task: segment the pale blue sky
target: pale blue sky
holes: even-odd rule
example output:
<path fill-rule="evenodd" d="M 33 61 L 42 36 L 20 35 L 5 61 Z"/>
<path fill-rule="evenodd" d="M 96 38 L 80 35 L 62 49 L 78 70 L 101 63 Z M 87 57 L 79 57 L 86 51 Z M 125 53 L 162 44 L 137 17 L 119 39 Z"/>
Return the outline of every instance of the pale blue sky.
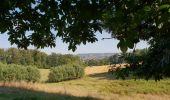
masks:
<path fill-rule="evenodd" d="M 106 38 L 110 37 L 110 34 L 106 33 L 108 32 L 103 32 L 103 34 L 97 33 L 96 32 L 97 39 L 98 37 L 98 41 L 94 43 L 88 43 L 85 45 L 81 45 L 77 46 L 77 50 L 75 52 L 69 51 L 68 50 L 68 45 L 62 42 L 60 38 L 59 37 L 56 41 L 56 47 L 54 48 L 48 48 L 48 47 L 40 50 L 43 51 L 49 54 L 52 52 L 66 54 L 71 53 L 71 54 L 88 53 L 113 53 L 120 52 L 120 51 L 117 47 L 117 45 L 118 41 L 114 39 L 108 39 L 102 40 L 102 38 Z M 9 41 L 8 40 L 8 35 L 4 34 L 0 34 L 0 48 L 5 48 L 16 47 L 18 46 L 14 45 L 11 46 Z M 143 41 L 141 41 L 141 42 L 137 44 L 137 48 L 139 49 L 148 47 L 147 43 Z M 28 48 L 34 49 L 33 45 Z"/>

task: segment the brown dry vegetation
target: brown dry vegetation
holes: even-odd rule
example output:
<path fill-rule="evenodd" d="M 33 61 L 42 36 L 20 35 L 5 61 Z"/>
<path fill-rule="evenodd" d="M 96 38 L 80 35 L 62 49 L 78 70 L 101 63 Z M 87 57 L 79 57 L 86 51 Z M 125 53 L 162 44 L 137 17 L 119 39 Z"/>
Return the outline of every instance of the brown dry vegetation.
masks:
<path fill-rule="evenodd" d="M 138 93 L 136 94 L 121 94 L 117 93 L 105 92 L 105 90 L 101 91 L 97 90 L 99 89 L 94 90 L 99 86 L 93 86 L 94 84 L 94 82 L 89 83 L 91 82 L 85 83 L 88 85 L 86 86 L 80 86 L 84 84 L 78 83 L 81 81 L 79 80 L 78 80 L 79 82 L 73 81 L 57 83 L 46 84 L 30 83 L 20 82 L 2 83 L 1 82 L 0 87 L 4 86 L 9 87 L 17 87 L 19 88 L 31 90 L 38 91 L 40 92 L 41 91 L 48 93 L 57 93 L 65 95 L 70 95 L 80 97 L 88 97 L 86 96 L 97 98 L 104 100 L 168 100 L 170 99 L 170 95 L 166 94 L 149 94 L 151 93 L 145 94 Z M 9 94 L 14 93 L 12 94 L 17 93 L 16 90 L 6 89 L 5 89 L 0 88 L 1 93 L 7 93 Z M 102 84 L 98 82 L 95 84 L 99 83 L 101 86 Z M 87 81 L 82 81 L 81 79 L 82 82 L 86 82 Z M 93 79 L 92 81 L 94 81 Z M 104 83 L 105 85 L 105 82 Z M 88 86 L 90 87 L 87 87 Z"/>
<path fill-rule="evenodd" d="M 85 74 L 88 75 L 93 75 L 103 73 L 109 72 L 108 71 L 111 67 L 111 65 L 104 65 L 102 66 L 96 66 L 86 67 L 85 70 Z M 118 64 L 113 67 L 118 68 L 119 67 L 124 68 L 126 64 L 120 64 L 122 65 Z M 113 66 L 113 65 L 112 64 L 112 66 Z"/>
<path fill-rule="evenodd" d="M 86 75 L 90 75 L 102 73 L 108 72 L 109 66 L 110 65 L 106 65 L 104 66 L 98 66 L 86 67 L 85 69 L 85 73 Z"/>

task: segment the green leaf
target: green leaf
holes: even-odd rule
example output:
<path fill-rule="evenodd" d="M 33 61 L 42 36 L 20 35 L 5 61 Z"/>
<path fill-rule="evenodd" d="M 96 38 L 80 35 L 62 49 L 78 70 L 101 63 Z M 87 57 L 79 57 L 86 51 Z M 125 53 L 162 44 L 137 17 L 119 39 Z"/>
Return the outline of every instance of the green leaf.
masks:
<path fill-rule="evenodd" d="M 121 46 L 120 49 L 122 52 L 126 52 L 128 49 L 129 48 L 125 45 L 123 46 Z"/>
<path fill-rule="evenodd" d="M 170 14 L 170 7 L 168 11 Z"/>
<path fill-rule="evenodd" d="M 123 52 L 126 52 L 128 48 L 126 43 L 125 40 L 121 39 L 117 46 L 119 48 L 121 48 L 119 49 Z"/>
<path fill-rule="evenodd" d="M 6 28 L 2 27 L 0 29 L 0 33 L 5 33 L 7 31 Z"/>
<path fill-rule="evenodd" d="M 134 43 L 130 41 L 126 41 L 128 42 L 126 43 L 129 48 L 132 49 L 133 49 L 134 45 Z"/>
<path fill-rule="evenodd" d="M 144 9 L 146 11 L 151 11 L 151 8 L 149 6 L 145 6 Z"/>
<path fill-rule="evenodd" d="M 163 9 L 169 8 L 170 6 L 169 4 L 165 4 L 160 6 L 160 10 Z"/>

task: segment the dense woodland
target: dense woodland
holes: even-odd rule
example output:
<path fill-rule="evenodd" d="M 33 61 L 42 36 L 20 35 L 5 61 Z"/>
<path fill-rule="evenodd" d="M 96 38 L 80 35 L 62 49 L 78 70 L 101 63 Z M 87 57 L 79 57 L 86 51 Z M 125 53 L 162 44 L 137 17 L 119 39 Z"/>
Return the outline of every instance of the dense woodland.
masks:
<path fill-rule="evenodd" d="M 62 65 L 78 63 L 82 63 L 79 57 L 74 55 L 68 54 L 63 55 L 61 54 L 52 53 L 49 55 L 45 53 L 38 50 L 33 50 L 31 49 L 27 50 L 12 48 L 8 48 L 10 49 L 0 49 L 0 62 L 7 64 L 11 64 L 28 65 L 33 65 L 38 67 L 39 68 L 48 68 L 57 66 Z"/>

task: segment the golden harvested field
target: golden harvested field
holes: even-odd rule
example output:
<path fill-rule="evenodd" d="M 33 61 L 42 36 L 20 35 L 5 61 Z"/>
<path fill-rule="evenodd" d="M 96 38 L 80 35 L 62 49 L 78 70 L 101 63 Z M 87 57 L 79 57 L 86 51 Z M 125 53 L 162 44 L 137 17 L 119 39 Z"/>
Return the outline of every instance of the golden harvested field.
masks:
<path fill-rule="evenodd" d="M 110 65 L 106 65 L 104 66 L 98 66 L 86 67 L 85 70 L 85 75 L 91 75 L 95 74 L 104 73 L 108 72 L 109 66 Z"/>
<path fill-rule="evenodd" d="M 110 67 L 110 65 L 104 65 L 102 66 L 96 66 L 86 67 L 85 70 L 85 74 L 87 75 L 91 75 L 103 73 L 109 72 L 108 71 Z M 115 66 L 118 67 L 124 68 L 125 66 L 125 64 L 121 64 L 121 66 L 118 64 Z"/>

